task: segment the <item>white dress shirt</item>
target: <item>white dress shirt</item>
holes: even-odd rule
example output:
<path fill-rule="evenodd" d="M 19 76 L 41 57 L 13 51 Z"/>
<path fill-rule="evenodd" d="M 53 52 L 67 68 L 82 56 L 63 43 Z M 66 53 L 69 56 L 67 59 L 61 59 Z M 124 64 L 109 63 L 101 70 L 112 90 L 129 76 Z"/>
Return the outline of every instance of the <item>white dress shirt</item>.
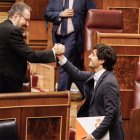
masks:
<path fill-rule="evenodd" d="M 101 76 L 106 70 L 104 68 L 99 71 L 95 73 L 93 77 L 94 77 L 94 89 L 98 81 Z"/>
<path fill-rule="evenodd" d="M 68 18 L 67 30 L 67 34 L 69 34 L 73 32 L 74 31 L 74 27 L 72 21 L 72 19 L 70 18 Z M 69 0 L 69 9 L 72 9 L 74 0 Z M 61 35 L 61 31 L 60 33 L 61 29 L 61 25 L 60 23 L 57 33 L 59 35 Z M 63 6 L 65 1 L 66 0 L 63 0 Z"/>

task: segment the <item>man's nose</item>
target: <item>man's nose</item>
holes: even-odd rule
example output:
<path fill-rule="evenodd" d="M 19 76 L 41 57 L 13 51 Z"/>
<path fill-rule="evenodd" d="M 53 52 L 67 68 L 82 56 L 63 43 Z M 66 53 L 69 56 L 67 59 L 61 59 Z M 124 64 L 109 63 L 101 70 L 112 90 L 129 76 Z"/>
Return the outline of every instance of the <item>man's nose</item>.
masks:
<path fill-rule="evenodd" d="M 91 58 L 91 54 L 87 57 L 90 58 Z"/>

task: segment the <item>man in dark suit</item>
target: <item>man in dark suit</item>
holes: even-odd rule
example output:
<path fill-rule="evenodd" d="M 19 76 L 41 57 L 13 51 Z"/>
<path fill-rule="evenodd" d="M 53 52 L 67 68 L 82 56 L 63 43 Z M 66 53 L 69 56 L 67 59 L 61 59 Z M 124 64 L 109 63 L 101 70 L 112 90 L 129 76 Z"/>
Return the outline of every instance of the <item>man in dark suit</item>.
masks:
<path fill-rule="evenodd" d="M 110 139 L 111 140 L 124 140 L 123 130 L 122 123 L 122 119 L 120 111 L 120 101 L 119 88 L 117 80 L 113 72 L 113 68 L 115 63 L 116 63 L 117 57 L 113 49 L 109 46 L 102 44 L 96 46 L 93 50 L 92 54 L 89 55 L 90 62 L 89 65 L 93 70 L 93 72 L 87 72 L 81 71 L 70 63 L 64 56 L 60 56 L 58 57 L 60 65 L 62 65 L 63 69 L 67 72 L 74 81 L 80 81 L 83 85 L 83 89 L 82 94 L 85 99 L 84 103 L 81 107 L 78 113 L 78 117 L 82 117 L 101 116 L 105 116 L 101 124 L 90 134 L 89 134 L 82 139 L 87 140 L 97 140 L 102 138 L 106 133 L 109 129 Z"/>
<path fill-rule="evenodd" d="M 83 41 L 84 35 L 83 37 L 84 30 L 84 26 L 86 14 L 89 9 L 91 9 L 95 8 L 95 5 L 94 0 L 49 0 L 48 3 L 48 5 L 45 13 L 45 17 L 47 22 L 49 21 L 53 23 L 53 42 L 56 43 L 56 42 L 59 43 L 64 44 L 66 48 L 65 54 L 64 54 L 71 63 L 78 67 L 82 67 L 82 63 L 81 58 L 83 50 Z M 69 77 L 65 71 L 61 68 L 59 70 L 58 86 L 57 90 L 59 91 L 66 90 L 70 90 L 72 82 L 71 78 Z"/>
<path fill-rule="evenodd" d="M 7 20 L 0 24 L 0 91 L 1 93 L 14 92 L 19 92 L 21 91 L 23 82 L 27 68 L 27 61 L 31 62 L 40 63 L 47 63 L 55 61 L 55 54 L 59 54 L 64 53 L 64 46 L 56 44 L 55 45 L 52 50 L 48 51 L 37 52 L 32 50 L 25 42 L 24 39 L 22 32 L 27 26 L 29 26 L 31 8 L 26 4 L 22 2 L 16 2 L 12 7 L 9 12 L 9 16 Z"/>

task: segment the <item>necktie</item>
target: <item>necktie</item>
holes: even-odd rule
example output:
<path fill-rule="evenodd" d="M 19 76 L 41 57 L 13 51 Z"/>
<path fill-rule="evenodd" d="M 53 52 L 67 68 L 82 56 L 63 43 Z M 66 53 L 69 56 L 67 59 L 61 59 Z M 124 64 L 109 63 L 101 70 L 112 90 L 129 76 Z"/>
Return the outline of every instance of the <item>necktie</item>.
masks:
<path fill-rule="evenodd" d="M 67 18 L 62 18 L 61 23 L 61 35 L 63 36 L 67 35 L 67 26 L 68 18 L 66 17 Z M 68 9 L 69 7 L 69 0 L 65 0 L 64 5 L 64 9 Z"/>

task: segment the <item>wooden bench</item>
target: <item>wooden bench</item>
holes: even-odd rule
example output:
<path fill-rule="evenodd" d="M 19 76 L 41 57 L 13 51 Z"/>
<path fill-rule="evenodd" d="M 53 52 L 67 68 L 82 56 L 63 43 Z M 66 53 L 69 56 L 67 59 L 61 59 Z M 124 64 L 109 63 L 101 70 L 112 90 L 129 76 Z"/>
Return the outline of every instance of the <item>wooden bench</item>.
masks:
<path fill-rule="evenodd" d="M 15 119 L 16 121 L 18 134 L 18 138 L 21 140 L 38 140 L 40 139 L 45 140 L 45 139 L 49 140 L 53 139 L 54 140 L 68 140 L 69 134 L 69 125 L 70 105 L 70 96 L 68 92 L 42 92 L 40 93 L 16 93 L 0 94 L 0 120 L 4 120 Z"/>

